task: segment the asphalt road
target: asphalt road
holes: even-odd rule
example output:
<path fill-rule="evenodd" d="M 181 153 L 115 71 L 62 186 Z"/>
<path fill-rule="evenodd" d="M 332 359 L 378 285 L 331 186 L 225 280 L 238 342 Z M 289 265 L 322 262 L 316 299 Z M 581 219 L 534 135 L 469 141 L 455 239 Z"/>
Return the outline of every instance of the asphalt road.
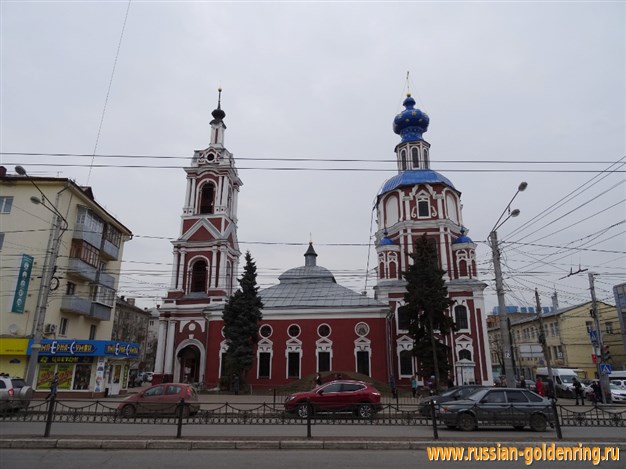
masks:
<path fill-rule="evenodd" d="M 103 469 L 173 468 L 231 469 L 251 467 L 255 469 L 273 469 L 278 467 L 323 469 L 328 468 L 365 469 L 371 468 L 382 469 L 420 467 L 427 464 L 437 467 L 508 469 L 528 467 L 524 460 L 510 461 L 473 461 L 435 462 L 429 461 L 426 450 L 390 450 L 384 451 L 358 450 L 330 450 L 326 451 L 304 450 L 261 451 L 255 450 L 216 450 L 212 451 L 196 450 L 192 451 L 162 450 L 149 451 L 101 450 L 8 450 L 4 449 L 0 458 L 3 467 L 37 467 L 49 469 L 66 469 L 99 467 Z M 532 467 L 567 468 L 587 468 L 594 467 L 590 461 L 562 462 L 539 462 L 533 462 Z M 601 462 L 599 467 L 621 469 L 626 468 L 626 456 L 619 462 Z"/>

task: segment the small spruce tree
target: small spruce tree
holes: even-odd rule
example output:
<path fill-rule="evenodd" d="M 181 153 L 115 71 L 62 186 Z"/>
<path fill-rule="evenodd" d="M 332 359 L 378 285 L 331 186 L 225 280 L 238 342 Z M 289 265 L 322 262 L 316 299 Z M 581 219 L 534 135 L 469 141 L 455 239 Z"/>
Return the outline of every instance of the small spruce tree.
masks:
<path fill-rule="evenodd" d="M 405 304 L 398 309 L 398 314 L 403 315 L 408 321 L 409 333 L 414 342 L 413 354 L 417 357 L 422 374 L 434 374 L 438 387 L 440 384 L 440 377 L 447 375 L 450 369 L 448 357 L 450 348 L 437 340 L 433 331 L 438 331 L 440 336 L 448 334 L 454 327 L 454 322 L 447 312 L 453 302 L 449 297 L 443 276 L 445 272 L 438 265 L 436 246 L 425 235 L 415 241 L 415 249 L 411 256 L 413 263 L 402 275 L 407 282 L 407 290 L 404 297 Z"/>
<path fill-rule="evenodd" d="M 241 288 L 232 294 L 225 306 L 222 317 L 224 322 L 224 334 L 228 348 L 226 356 L 226 369 L 225 376 L 229 378 L 236 376 L 241 380 L 245 380 L 245 375 L 252 366 L 254 355 L 254 348 L 258 340 L 259 323 L 262 318 L 263 303 L 258 295 L 256 265 L 253 261 L 249 251 L 245 255 L 246 262 L 242 276 L 238 281 Z"/>

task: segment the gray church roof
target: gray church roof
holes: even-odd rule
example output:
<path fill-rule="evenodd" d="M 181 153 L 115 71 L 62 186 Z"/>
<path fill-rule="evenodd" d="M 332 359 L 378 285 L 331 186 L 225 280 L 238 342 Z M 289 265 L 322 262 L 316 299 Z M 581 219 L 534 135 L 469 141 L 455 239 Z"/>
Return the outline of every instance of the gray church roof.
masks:
<path fill-rule="evenodd" d="M 260 291 L 259 293 L 265 308 L 295 308 L 326 307 L 330 308 L 349 307 L 385 306 L 383 303 L 353 291 L 336 283 L 334 276 L 328 269 L 316 265 L 316 254 L 311 242 L 305 256 L 305 265 L 288 270 L 279 277 L 279 284 Z"/>

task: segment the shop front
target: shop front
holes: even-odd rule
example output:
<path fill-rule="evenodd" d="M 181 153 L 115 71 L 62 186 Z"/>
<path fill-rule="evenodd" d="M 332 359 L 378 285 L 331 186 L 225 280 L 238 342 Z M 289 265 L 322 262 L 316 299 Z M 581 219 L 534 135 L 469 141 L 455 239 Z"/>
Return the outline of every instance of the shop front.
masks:
<path fill-rule="evenodd" d="M 27 351 L 29 344 L 29 339 L 27 338 L 2 337 L 0 340 L 0 372 L 5 373 L 12 377 L 24 377 L 27 361 Z"/>
<path fill-rule="evenodd" d="M 53 377 L 57 373 L 58 383 L 57 390 L 59 394 L 68 397 L 99 397 L 107 395 L 117 395 L 125 392 L 128 386 L 128 373 L 131 367 L 139 358 L 140 345 L 136 343 L 92 340 L 42 340 L 36 376 L 35 391 L 42 394 L 49 391 Z M 30 342 L 27 352 L 30 356 Z"/>

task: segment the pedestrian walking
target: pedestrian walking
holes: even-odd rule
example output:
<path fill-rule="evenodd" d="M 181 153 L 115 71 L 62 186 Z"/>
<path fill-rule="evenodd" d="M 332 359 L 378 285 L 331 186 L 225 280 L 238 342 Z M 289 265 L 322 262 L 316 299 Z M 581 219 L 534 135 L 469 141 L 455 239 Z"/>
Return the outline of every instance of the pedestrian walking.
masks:
<path fill-rule="evenodd" d="M 52 397 L 56 398 L 58 386 L 58 381 L 59 381 L 58 377 L 58 373 L 55 373 L 51 381 L 49 394 L 47 395 L 45 399 L 47 400 L 51 398 Z"/>
<path fill-rule="evenodd" d="M 537 378 L 535 382 L 535 385 L 537 394 L 538 394 L 543 397 L 545 396 L 544 386 L 542 380 L 539 378 Z"/>
<path fill-rule="evenodd" d="M 416 373 L 414 373 L 411 379 L 411 383 L 412 397 L 415 398 L 417 393 L 417 385 L 418 387 L 417 377 Z"/>
<path fill-rule="evenodd" d="M 581 405 L 584 405 L 584 394 L 582 385 L 578 379 L 574 377 L 573 379 L 573 383 L 575 398 L 575 405 L 579 405 L 579 400 L 581 401 Z"/>
<path fill-rule="evenodd" d="M 316 385 L 319 386 L 322 384 L 322 381 L 320 373 L 317 373 L 315 380 Z"/>
<path fill-rule="evenodd" d="M 395 376 L 392 374 L 389 378 L 389 385 L 391 390 L 392 396 L 396 400 L 398 396 L 397 391 Z"/>

